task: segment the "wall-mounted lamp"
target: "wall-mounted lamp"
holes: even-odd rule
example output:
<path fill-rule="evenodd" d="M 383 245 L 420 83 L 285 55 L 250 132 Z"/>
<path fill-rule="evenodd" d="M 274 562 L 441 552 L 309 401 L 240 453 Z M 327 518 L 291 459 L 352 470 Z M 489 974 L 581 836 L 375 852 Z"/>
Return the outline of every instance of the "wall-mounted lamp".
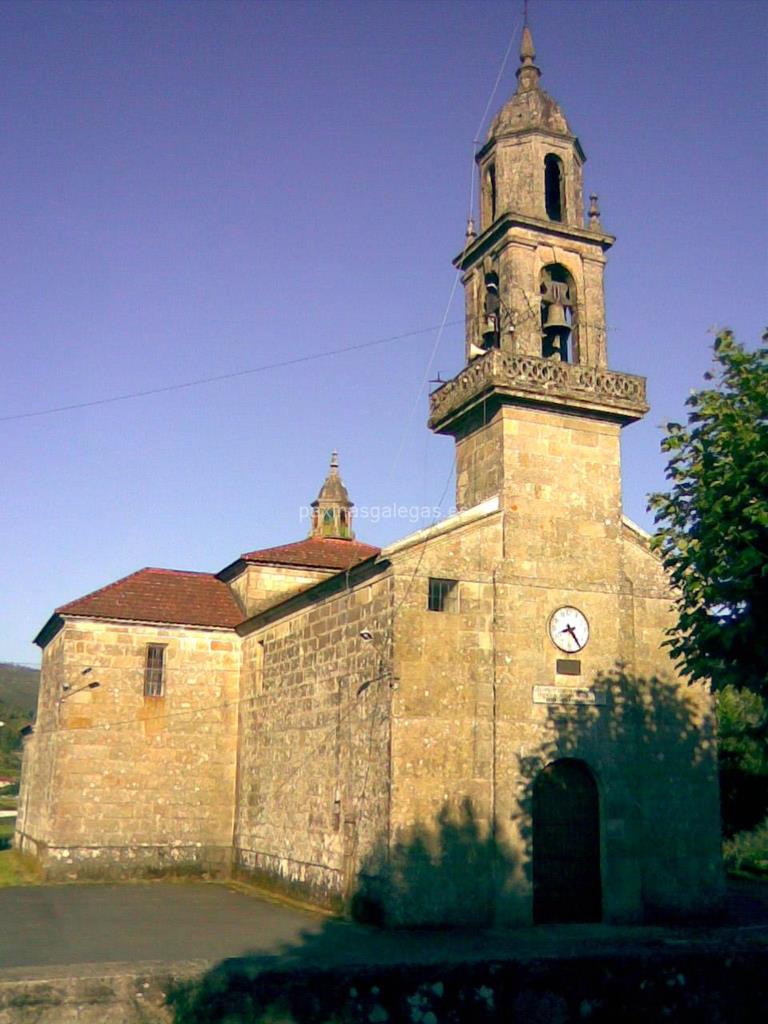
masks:
<path fill-rule="evenodd" d="M 387 657 L 387 653 L 382 646 L 380 642 L 376 640 L 374 634 L 371 630 L 366 628 L 359 631 L 359 637 L 364 641 L 372 644 L 383 663 Z M 391 689 L 397 689 L 397 685 L 398 681 L 396 677 L 392 677 L 389 685 Z M 362 684 L 358 691 L 358 695 L 370 685 L 370 681 Z"/>
<path fill-rule="evenodd" d="M 74 695 L 85 690 L 92 690 L 100 687 L 101 683 L 98 681 L 94 680 L 74 690 L 68 690 L 59 700 L 59 704 L 63 703 L 65 700 Z"/>
<path fill-rule="evenodd" d="M 88 666 L 81 671 L 81 676 L 85 676 L 92 672 L 92 666 Z M 71 684 L 65 682 L 62 685 L 62 691 L 66 693 L 71 690 Z"/>

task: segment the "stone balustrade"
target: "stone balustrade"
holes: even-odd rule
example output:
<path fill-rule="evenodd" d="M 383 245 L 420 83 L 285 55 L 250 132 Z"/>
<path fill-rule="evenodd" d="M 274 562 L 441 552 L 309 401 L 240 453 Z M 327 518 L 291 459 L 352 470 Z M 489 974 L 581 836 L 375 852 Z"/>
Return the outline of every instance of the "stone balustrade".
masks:
<path fill-rule="evenodd" d="M 435 428 L 456 413 L 465 403 L 493 388 L 505 393 L 519 393 L 528 399 L 555 400 L 559 403 L 575 402 L 579 405 L 612 408 L 626 420 L 635 420 L 647 411 L 645 378 L 596 367 L 562 362 L 557 360 L 492 349 L 468 365 L 453 379 L 431 394 L 429 426 Z"/>

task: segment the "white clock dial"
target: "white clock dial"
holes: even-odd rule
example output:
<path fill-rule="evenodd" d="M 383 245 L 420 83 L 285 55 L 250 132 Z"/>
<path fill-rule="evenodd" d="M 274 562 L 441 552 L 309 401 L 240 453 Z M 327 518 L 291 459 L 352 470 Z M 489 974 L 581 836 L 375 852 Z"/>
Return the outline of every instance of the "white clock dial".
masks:
<path fill-rule="evenodd" d="M 558 609 L 553 613 L 549 621 L 549 635 L 554 644 L 561 650 L 567 653 L 577 653 L 584 648 L 589 638 L 589 626 L 586 618 L 582 612 L 573 607 L 567 606 Z"/>

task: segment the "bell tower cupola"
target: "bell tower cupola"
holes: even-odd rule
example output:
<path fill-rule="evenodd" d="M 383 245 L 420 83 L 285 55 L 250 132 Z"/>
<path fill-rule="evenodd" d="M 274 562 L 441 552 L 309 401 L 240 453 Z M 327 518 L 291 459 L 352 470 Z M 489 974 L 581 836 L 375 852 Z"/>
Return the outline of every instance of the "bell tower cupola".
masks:
<path fill-rule="evenodd" d="M 457 503 L 460 509 L 489 495 L 504 474 L 501 466 L 481 484 L 469 466 L 461 466 L 461 441 L 478 429 L 478 416 L 486 421 L 501 407 L 536 408 L 600 418 L 621 426 L 641 417 L 646 410 L 644 379 L 608 370 L 604 292 L 606 254 L 616 240 L 602 228 L 597 196 L 590 196 L 590 209 L 585 219 L 583 187 L 584 151 L 558 103 L 542 89 L 532 34 L 527 24 L 522 33 L 516 91 L 495 115 L 486 140 L 475 156 L 479 177 L 479 231 L 470 218 L 463 249 L 454 260 L 465 288 L 465 370 L 431 394 L 430 428 L 458 439 Z"/>
<path fill-rule="evenodd" d="M 317 538 L 354 539 L 354 534 L 351 527 L 352 510 L 353 506 L 339 472 L 338 454 L 334 451 L 331 456 L 329 472 L 316 499 L 312 503 L 312 524 L 310 537 Z"/>

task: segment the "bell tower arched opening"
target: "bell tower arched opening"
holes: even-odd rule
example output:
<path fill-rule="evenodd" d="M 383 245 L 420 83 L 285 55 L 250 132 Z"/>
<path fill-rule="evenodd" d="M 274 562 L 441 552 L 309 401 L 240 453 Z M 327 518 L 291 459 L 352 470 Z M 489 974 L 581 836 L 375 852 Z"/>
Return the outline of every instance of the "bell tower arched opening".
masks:
<path fill-rule="evenodd" d="M 540 276 L 542 357 L 575 363 L 579 362 L 577 309 L 575 283 L 569 272 L 561 264 L 550 264 L 542 268 Z"/>
<path fill-rule="evenodd" d="M 499 277 L 495 271 L 489 271 L 484 276 L 484 287 L 485 291 L 484 306 L 483 349 L 498 348 L 500 344 L 500 308 Z"/>
<path fill-rule="evenodd" d="M 545 205 L 547 215 L 551 221 L 565 221 L 565 178 L 563 162 L 557 155 L 549 153 L 544 159 Z"/>
<path fill-rule="evenodd" d="M 487 228 L 495 221 L 498 214 L 498 195 L 496 165 L 494 161 L 490 161 L 486 166 L 483 177 L 482 201 L 482 224 L 483 228 Z"/>

